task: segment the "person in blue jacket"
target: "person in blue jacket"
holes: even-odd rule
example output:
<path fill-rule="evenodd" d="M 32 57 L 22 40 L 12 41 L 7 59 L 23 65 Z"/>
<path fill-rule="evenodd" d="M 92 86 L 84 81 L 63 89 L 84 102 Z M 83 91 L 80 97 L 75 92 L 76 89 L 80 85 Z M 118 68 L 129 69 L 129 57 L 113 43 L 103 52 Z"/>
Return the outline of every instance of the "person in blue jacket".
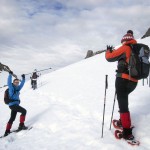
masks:
<path fill-rule="evenodd" d="M 19 95 L 20 95 L 20 91 L 23 87 L 25 82 L 25 76 L 23 73 L 21 82 L 19 85 L 19 79 L 14 79 L 12 84 L 12 76 L 13 72 L 11 70 L 9 73 L 8 80 L 9 93 L 9 97 L 13 101 L 8 104 L 10 109 L 11 109 L 11 113 L 10 118 L 6 126 L 6 130 L 4 136 L 7 136 L 10 132 L 10 130 L 15 119 L 18 111 L 19 112 L 21 113 L 20 118 L 20 123 L 18 129 L 19 130 L 24 130 L 28 128 L 24 125 L 24 123 L 27 111 L 25 110 L 27 109 L 25 109 L 18 104 L 20 104 L 20 100 Z"/>

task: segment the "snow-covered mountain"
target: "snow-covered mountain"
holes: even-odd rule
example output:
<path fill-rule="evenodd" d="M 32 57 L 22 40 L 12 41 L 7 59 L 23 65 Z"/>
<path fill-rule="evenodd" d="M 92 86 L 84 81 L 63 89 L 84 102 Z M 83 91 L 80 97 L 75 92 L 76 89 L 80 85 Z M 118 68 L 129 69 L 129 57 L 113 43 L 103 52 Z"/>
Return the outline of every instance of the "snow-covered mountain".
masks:
<path fill-rule="evenodd" d="M 146 150 L 150 150 L 150 125 L 149 127 L 150 119 L 150 113 L 149 109 L 150 103 L 150 89 L 145 81 L 145 86 L 142 86 L 142 81 L 139 81 L 138 86 L 134 92 L 130 96 L 129 100 L 132 123 L 135 127 L 133 133 L 135 136 L 142 144 L 138 147 L 132 147 L 124 141 L 115 139 L 114 134 L 114 129 L 109 130 L 110 122 L 115 91 L 115 75 L 116 63 L 110 63 L 105 60 L 105 53 L 93 57 L 79 62 L 54 72 L 41 76 L 38 81 L 38 89 L 34 91 L 31 89 L 30 82 L 26 82 L 25 86 L 21 92 L 21 105 L 27 109 L 26 125 L 33 126 L 33 128 L 29 131 L 24 131 L 17 133 L 13 133 L 7 137 L 0 140 L 0 150 L 43 150 L 111 150 L 129 150 L 133 149 Z M 1 89 L 0 94 L 0 116 L 1 120 L 0 127 L 0 134 L 4 133 L 6 124 L 9 118 L 10 110 L 3 102 L 3 94 L 5 89 Z M 105 82 L 105 75 L 108 75 L 108 87 L 106 99 L 106 106 L 104 130 L 104 137 L 101 138 L 102 123 L 104 102 Z M 17 129 L 19 122 L 19 113 L 13 125 L 12 129 Z M 114 118 L 118 119 L 119 116 L 118 111 L 117 100 L 114 113 Z M 142 40 L 137 41 L 150 45 L 150 38 L 146 38 Z"/>

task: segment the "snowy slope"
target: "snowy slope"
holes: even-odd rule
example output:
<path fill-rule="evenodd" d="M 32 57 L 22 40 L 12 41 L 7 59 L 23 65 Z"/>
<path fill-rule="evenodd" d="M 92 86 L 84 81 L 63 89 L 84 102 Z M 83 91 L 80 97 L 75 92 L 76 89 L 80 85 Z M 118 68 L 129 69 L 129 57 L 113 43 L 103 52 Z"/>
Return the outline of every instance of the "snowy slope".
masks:
<path fill-rule="evenodd" d="M 113 101 L 115 90 L 114 86 L 115 80 L 115 75 L 116 63 L 110 63 L 106 62 L 104 53 L 88 59 L 87 59 L 41 77 L 38 81 L 38 90 L 33 91 L 30 86 L 30 82 L 26 82 L 25 86 L 21 93 L 22 106 L 26 108 L 28 112 L 26 121 L 26 125 L 30 125 L 34 128 L 27 132 L 23 131 L 16 134 L 14 133 L 3 139 L 0 139 L 0 150 L 41 150 L 111 150 L 128 150 L 136 149 L 141 150 L 150 150 L 150 125 L 149 127 L 150 119 L 150 113 L 149 109 L 150 101 L 150 94 L 148 85 L 142 86 L 142 82 L 140 81 L 137 88 L 130 96 L 129 108 L 131 112 L 132 122 L 135 126 L 133 132 L 135 136 L 142 144 L 138 147 L 133 147 L 121 140 L 116 140 L 113 135 L 114 129 L 109 130 Z M 0 102 L 1 106 L 0 113 L 1 122 L 0 127 L 0 134 L 4 134 L 5 126 L 9 118 L 10 109 L 3 103 L 3 90 L 0 91 Z M 101 138 L 102 121 L 104 101 L 105 83 L 105 75 L 108 74 L 108 86 L 106 104 L 104 134 L 104 138 Z M 117 101 L 114 114 L 114 118 L 119 118 Z M 12 129 L 14 129 L 18 127 L 19 114 L 18 115 Z M 150 38 L 146 38 L 140 42 L 143 42 L 150 45 Z"/>

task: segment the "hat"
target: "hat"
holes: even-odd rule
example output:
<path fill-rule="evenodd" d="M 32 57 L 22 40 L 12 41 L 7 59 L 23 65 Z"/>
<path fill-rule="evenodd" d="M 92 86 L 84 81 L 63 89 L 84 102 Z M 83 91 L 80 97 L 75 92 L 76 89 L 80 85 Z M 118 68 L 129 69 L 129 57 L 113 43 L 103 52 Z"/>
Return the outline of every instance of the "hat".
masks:
<path fill-rule="evenodd" d="M 130 33 L 128 33 L 124 35 L 121 41 L 121 43 L 126 42 L 124 41 L 129 41 L 135 38 L 134 37 L 131 33 Z"/>
<path fill-rule="evenodd" d="M 129 33 L 133 35 L 133 31 L 132 30 L 128 30 L 127 33 Z"/>

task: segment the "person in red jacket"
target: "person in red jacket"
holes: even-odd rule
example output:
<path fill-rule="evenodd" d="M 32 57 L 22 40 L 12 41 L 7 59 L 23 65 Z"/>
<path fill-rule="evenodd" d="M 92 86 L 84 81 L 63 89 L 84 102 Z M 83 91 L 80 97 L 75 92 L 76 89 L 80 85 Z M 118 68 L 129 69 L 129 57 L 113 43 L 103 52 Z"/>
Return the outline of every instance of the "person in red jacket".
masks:
<path fill-rule="evenodd" d="M 127 30 L 127 34 L 125 34 L 121 40 L 122 46 L 117 49 L 113 50 L 112 46 L 107 46 L 106 56 L 106 60 L 110 62 L 118 61 L 118 67 L 117 71 L 115 84 L 117 97 L 120 115 L 120 120 L 117 125 L 122 127 L 123 129 L 123 138 L 129 140 L 133 140 L 134 138 L 133 134 L 132 133 L 131 122 L 130 113 L 128 105 L 128 97 L 131 92 L 136 88 L 138 80 L 135 79 L 130 76 L 129 73 L 128 66 L 129 60 L 131 53 L 131 49 L 129 45 L 130 44 L 136 44 L 137 42 L 134 38 L 132 29 L 131 31 L 130 29 L 128 32 Z"/>

